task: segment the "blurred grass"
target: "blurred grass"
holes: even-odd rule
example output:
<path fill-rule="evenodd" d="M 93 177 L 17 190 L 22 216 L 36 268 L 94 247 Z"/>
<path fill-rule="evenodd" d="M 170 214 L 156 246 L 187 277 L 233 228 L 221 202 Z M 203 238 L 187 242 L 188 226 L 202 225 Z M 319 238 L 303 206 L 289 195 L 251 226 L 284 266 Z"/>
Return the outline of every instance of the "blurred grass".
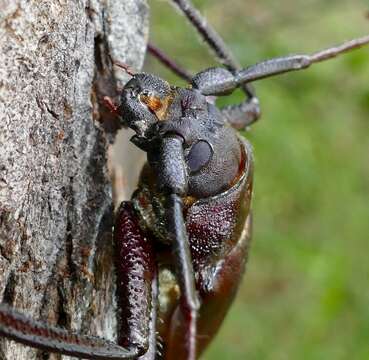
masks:
<path fill-rule="evenodd" d="M 252 249 L 247 272 L 236 301 L 216 339 L 205 354 L 204 359 L 263 359 L 369 359 L 369 70 L 369 48 L 350 54 L 300 73 L 294 73 L 259 82 L 255 86 L 262 105 L 263 117 L 245 136 L 253 143 L 256 157 L 255 186 L 253 206 L 255 223 Z M 210 0 L 194 1 L 221 34 L 243 64 L 247 65 L 270 57 L 293 53 L 312 52 L 347 39 L 369 33 L 369 21 L 365 17 L 369 4 L 366 0 L 337 1 L 293 0 L 234 0 L 230 1 Z M 167 1 L 152 0 L 151 39 L 194 73 L 215 63 L 183 18 L 170 7 Z M 147 70 L 161 75 L 174 83 L 183 84 L 154 60 L 148 59 Z M 220 104 L 237 102 L 242 98 L 238 92 L 226 99 L 221 99 Z"/>

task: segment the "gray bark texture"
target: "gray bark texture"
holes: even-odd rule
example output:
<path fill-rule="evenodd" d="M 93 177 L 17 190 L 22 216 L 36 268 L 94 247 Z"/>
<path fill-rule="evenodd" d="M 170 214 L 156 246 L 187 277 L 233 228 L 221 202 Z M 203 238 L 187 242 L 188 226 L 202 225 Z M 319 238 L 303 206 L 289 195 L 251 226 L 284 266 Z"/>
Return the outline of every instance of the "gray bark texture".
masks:
<path fill-rule="evenodd" d="M 138 70 L 142 66 L 148 32 L 148 9 L 145 0 L 0 0 L 0 299 L 32 317 L 60 326 L 113 339 L 115 335 L 114 280 L 111 236 L 113 209 L 110 175 L 115 165 L 108 167 L 108 148 L 119 126 L 102 104 L 103 95 L 117 96 L 116 88 L 126 80 L 124 73 L 112 65 L 112 61 L 120 61 Z M 0 338 L 0 360 L 60 359 L 61 355 L 50 355 Z"/>

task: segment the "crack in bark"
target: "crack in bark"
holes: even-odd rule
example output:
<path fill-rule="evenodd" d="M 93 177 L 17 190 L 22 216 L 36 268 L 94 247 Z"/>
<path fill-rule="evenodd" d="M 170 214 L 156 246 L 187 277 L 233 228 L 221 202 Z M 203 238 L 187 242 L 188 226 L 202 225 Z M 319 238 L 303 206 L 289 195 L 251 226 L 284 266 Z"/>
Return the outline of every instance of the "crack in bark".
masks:
<path fill-rule="evenodd" d="M 15 296 L 16 276 L 14 272 L 15 271 L 11 271 L 7 279 L 7 281 L 3 295 L 3 299 L 2 302 L 7 304 L 12 306 L 15 298 Z"/>
<path fill-rule="evenodd" d="M 46 103 L 44 103 L 48 113 L 50 113 L 52 117 L 56 119 L 57 120 L 59 120 L 59 115 L 55 113 L 52 109 L 50 109 Z"/>
<path fill-rule="evenodd" d="M 67 221 L 66 228 L 65 251 L 65 255 L 67 260 L 67 264 L 69 271 L 70 280 L 73 281 L 76 279 L 76 265 L 73 260 L 73 249 L 74 251 L 73 242 L 73 228 L 71 216 L 72 216 L 72 210 L 74 207 L 74 202 L 72 197 L 68 205 L 69 210 L 68 213 L 66 221 Z M 72 190 L 73 179 L 74 178 L 70 178 L 70 187 Z"/>

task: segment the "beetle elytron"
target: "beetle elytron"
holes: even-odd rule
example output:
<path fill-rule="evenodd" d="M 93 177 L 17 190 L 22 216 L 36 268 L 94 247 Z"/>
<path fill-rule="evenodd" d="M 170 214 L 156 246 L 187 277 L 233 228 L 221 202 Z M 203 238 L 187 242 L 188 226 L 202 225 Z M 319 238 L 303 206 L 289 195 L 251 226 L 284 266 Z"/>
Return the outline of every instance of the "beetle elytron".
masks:
<path fill-rule="evenodd" d="M 253 160 L 251 147 L 247 141 L 239 137 L 233 128 L 240 129 L 252 124 L 259 116 L 259 105 L 249 82 L 290 71 L 299 70 L 369 43 L 369 35 L 310 55 L 297 55 L 272 59 L 241 69 L 218 35 L 204 20 L 188 0 L 173 0 L 215 52 L 224 66 L 205 70 L 191 77 L 152 45 L 148 50 L 178 74 L 189 81 L 191 86 L 185 89 L 171 86 L 159 77 L 149 74 L 132 74 L 132 78 L 123 88 L 118 107 L 110 105 L 126 125 L 135 131 L 132 142 L 147 153 L 148 162 L 143 168 L 137 189 L 129 202 L 124 202 L 118 211 L 114 232 L 116 251 L 117 293 L 119 312 L 118 345 L 103 339 L 76 334 L 29 319 L 4 305 L 0 305 L 0 335 L 7 337 L 31 346 L 69 355 L 92 359 L 174 359 L 195 360 L 202 353 L 217 331 L 234 297 L 244 269 L 251 232 L 251 220 L 250 205 L 252 192 Z M 213 103 L 210 97 L 227 95 L 239 86 L 245 91 L 246 99 L 242 104 L 219 109 Z"/>

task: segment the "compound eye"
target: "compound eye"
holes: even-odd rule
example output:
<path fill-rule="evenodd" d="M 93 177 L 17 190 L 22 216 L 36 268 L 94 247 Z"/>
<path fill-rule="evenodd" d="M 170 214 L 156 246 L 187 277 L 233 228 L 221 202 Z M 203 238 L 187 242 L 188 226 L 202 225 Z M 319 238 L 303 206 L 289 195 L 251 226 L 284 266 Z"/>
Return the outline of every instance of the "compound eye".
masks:
<path fill-rule="evenodd" d="M 211 146 L 208 142 L 204 140 L 200 140 L 192 146 L 187 156 L 186 160 L 191 173 L 196 173 L 209 163 L 213 155 L 213 150 Z"/>

